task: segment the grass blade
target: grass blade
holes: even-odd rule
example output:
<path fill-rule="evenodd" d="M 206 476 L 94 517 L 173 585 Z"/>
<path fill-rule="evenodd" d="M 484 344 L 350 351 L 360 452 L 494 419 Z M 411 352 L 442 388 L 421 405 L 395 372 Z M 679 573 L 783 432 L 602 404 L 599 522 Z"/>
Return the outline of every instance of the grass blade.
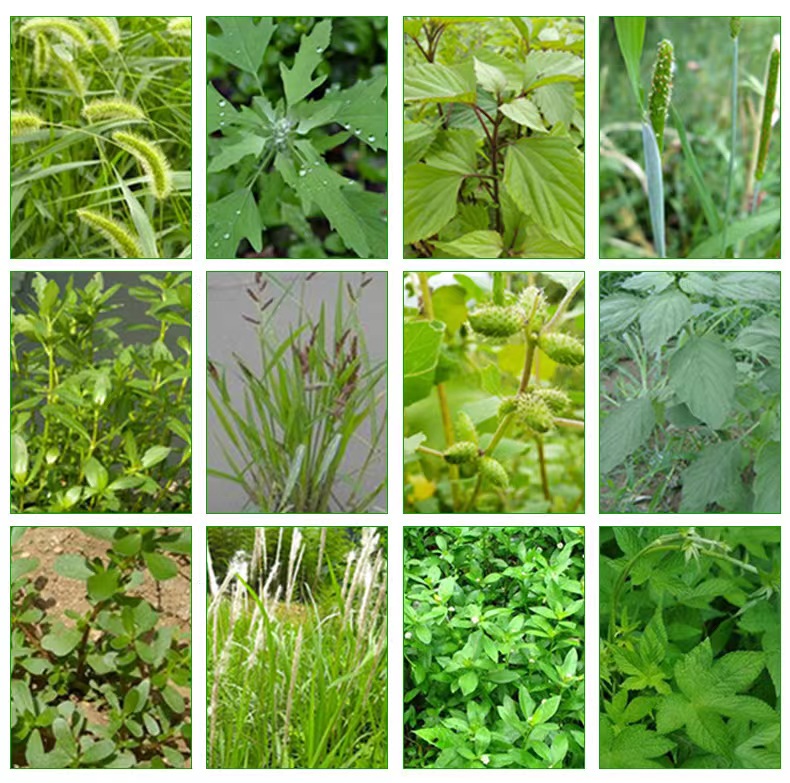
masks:
<path fill-rule="evenodd" d="M 662 164 L 656 137 L 652 127 L 648 122 L 642 122 L 642 135 L 645 160 L 645 171 L 647 180 L 649 207 L 654 241 L 656 248 L 656 252 L 659 258 L 666 258 L 665 229 L 664 198 Z"/>

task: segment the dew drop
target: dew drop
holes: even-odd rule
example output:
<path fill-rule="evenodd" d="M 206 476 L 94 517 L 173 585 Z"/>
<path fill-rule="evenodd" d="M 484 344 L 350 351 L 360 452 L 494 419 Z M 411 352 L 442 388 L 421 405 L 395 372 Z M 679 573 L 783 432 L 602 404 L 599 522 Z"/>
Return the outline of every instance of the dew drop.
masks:
<path fill-rule="evenodd" d="M 361 130 L 360 128 L 356 128 L 354 132 L 355 135 L 360 136 L 361 134 Z"/>
<path fill-rule="evenodd" d="M 320 163 L 317 159 L 313 164 L 313 165 L 315 168 L 319 167 Z"/>
<path fill-rule="evenodd" d="M 235 52 L 236 54 L 240 54 L 241 52 L 240 48 L 239 50 L 238 48 Z"/>
<path fill-rule="evenodd" d="M 367 141 L 371 143 L 375 142 L 376 138 L 374 135 L 370 135 L 367 137 Z"/>
<path fill-rule="evenodd" d="M 383 216 L 382 220 L 386 223 L 388 222 L 388 220 L 387 216 Z"/>
<path fill-rule="evenodd" d="M 224 121 L 220 121 L 219 125 L 224 127 L 225 123 Z"/>
<path fill-rule="evenodd" d="M 299 175 L 300 177 L 304 177 L 306 174 L 306 170 L 304 169 L 300 169 L 299 171 Z"/>
<path fill-rule="evenodd" d="M 219 115 L 220 117 L 224 117 L 225 116 L 225 112 L 220 112 Z"/>
<path fill-rule="evenodd" d="M 218 104 L 220 108 L 222 108 L 226 106 L 226 101 L 222 100 L 220 100 Z"/>
<path fill-rule="evenodd" d="M 345 130 L 349 130 L 350 128 L 350 124 L 346 123 L 343 123 L 342 126 Z"/>
<path fill-rule="evenodd" d="M 213 245 L 213 247 L 217 248 L 219 246 L 219 242 L 214 242 Z"/>
<path fill-rule="evenodd" d="M 227 240 L 230 238 L 230 234 L 229 233 L 225 233 L 223 236 L 224 239 Z"/>
<path fill-rule="evenodd" d="M 238 215 L 240 215 L 241 214 L 241 210 L 239 209 L 237 209 L 235 214 Z"/>
<path fill-rule="evenodd" d="M 324 186 L 328 185 L 328 184 L 327 180 L 323 180 L 322 183 Z"/>
<path fill-rule="evenodd" d="M 316 47 L 316 53 L 319 54 L 323 53 L 324 49 L 321 47 Z"/>

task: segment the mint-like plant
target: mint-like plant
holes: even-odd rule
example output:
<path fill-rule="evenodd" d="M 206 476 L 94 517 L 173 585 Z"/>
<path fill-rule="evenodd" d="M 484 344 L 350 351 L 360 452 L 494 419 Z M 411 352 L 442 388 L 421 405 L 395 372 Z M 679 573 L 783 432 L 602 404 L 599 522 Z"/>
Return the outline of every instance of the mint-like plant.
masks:
<path fill-rule="evenodd" d="M 409 257 L 464 258 L 531 257 L 581 258 L 584 253 L 584 29 L 582 19 L 548 17 L 409 17 L 405 18 L 404 237 Z"/>
<path fill-rule="evenodd" d="M 11 24 L 12 69 L 11 120 L 12 258 L 183 258 L 191 255 L 191 22 L 190 18 L 130 17 L 12 17 Z"/>
<path fill-rule="evenodd" d="M 387 254 L 386 196 L 384 192 L 387 141 L 386 62 L 369 67 L 356 60 L 344 60 L 350 55 L 361 60 L 360 47 L 378 47 L 376 30 L 386 30 L 386 19 L 361 20 L 356 28 L 341 20 L 275 21 L 271 18 L 209 17 L 210 81 L 207 86 L 208 174 L 207 255 L 211 258 L 232 258 L 242 253 L 298 255 L 306 258 L 330 255 L 385 258 Z"/>
<path fill-rule="evenodd" d="M 601 530 L 601 684 L 600 759 L 602 768 L 778 768 L 780 764 L 780 722 L 779 527 L 658 528 L 618 527 Z"/>
<path fill-rule="evenodd" d="M 128 293 L 147 308 L 143 322 L 129 323 L 118 295 L 122 282 L 106 288 L 102 274 L 96 273 L 82 289 L 70 279 L 62 290 L 56 281 L 36 273 L 31 290 L 11 314 L 11 511 L 35 513 L 110 512 L 183 512 L 191 509 L 191 344 L 189 339 L 191 291 L 190 274 L 130 274 Z M 154 339 L 146 343 L 119 336 L 119 328 L 132 332 L 143 329 L 153 333 Z"/>
<path fill-rule="evenodd" d="M 460 512 L 578 511 L 583 505 L 583 421 L 578 415 L 583 406 L 583 338 L 583 275 L 542 273 L 509 278 L 505 272 L 494 272 L 489 282 L 458 274 L 444 285 L 435 285 L 430 272 L 407 275 L 404 317 L 404 468 L 406 511 L 419 513 Z"/>
<path fill-rule="evenodd" d="M 781 482 L 780 459 L 780 283 L 778 273 L 683 273 L 651 272 L 635 274 L 613 273 L 604 276 L 600 327 L 602 359 L 600 453 L 602 509 L 611 511 L 779 513 Z"/>
<path fill-rule="evenodd" d="M 519 769 L 580 768 L 584 766 L 584 594 L 583 529 L 550 527 L 405 527 L 404 532 L 404 680 L 405 696 L 404 731 L 406 768 L 512 768 Z"/>
<path fill-rule="evenodd" d="M 55 571 L 62 577 L 82 582 L 89 607 L 83 614 L 68 609 L 63 618 L 55 618 L 42 604 L 35 584 L 29 576 L 40 565 L 35 557 L 13 557 L 11 567 L 11 751 L 14 767 L 47 768 L 158 768 L 187 766 L 190 756 L 190 709 L 184 696 L 191 680 L 191 641 L 188 633 L 162 622 L 162 609 L 138 594 L 146 579 L 153 579 L 158 587 L 177 576 L 183 563 L 188 565 L 191 552 L 190 528 L 86 527 L 80 531 L 107 543 L 105 556 L 89 558 L 78 552 L 63 553 L 55 561 Z M 28 527 L 15 527 L 11 532 L 12 547 L 19 543 Z"/>

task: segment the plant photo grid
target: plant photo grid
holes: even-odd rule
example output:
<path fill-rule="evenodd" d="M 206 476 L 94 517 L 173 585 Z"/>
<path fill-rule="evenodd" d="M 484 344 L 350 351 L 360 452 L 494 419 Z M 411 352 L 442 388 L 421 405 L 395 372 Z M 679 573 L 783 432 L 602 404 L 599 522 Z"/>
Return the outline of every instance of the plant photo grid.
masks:
<path fill-rule="evenodd" d="M 168 769 L 191 767 L 191 527 L 48 527 L 11 527 L 11 669 L 10 692 L 11 766 L 15 769 Z"/>
<path fill-rule="evenodd" d="M 10 258 L 191 258 L 191 210 L 191 17 L 63 17 L 11 17 L 11 217 Z"/>
<path fill-rule="evenodd" d="M 779 259 L 781 205 L 779 99 L 780 17 L 653 17 L 631 16 L 600 18 L 600 257 L 609 259 L 682 258 L 720 258 Z"/>
<path fill-rule="evenodd" d="M 345 527 L 208 527 L 207 631 L 208 649 L 208 746 L 206 766 L 210 769 L 387 769 L 387 528 Z"/>
<path fill-rule="evenodd" d="M 207 257 L 212 258 L 387 258 L 387 17 L 340 16 L 336 17 L 207 17 L 208 78 L 206 98 L 207 118 Z"/>
<path fill-rule="evenodd" d="M 465 17 L 404 17 L 404 256 L 410 258 L 580 258 L 584 256 L 584 17 Z"/>

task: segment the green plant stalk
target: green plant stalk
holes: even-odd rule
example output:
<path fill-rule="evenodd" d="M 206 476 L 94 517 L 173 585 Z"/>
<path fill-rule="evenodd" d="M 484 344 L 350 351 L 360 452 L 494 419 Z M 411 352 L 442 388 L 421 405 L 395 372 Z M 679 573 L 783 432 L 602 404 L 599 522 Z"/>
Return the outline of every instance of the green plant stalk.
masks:
<path fill-rule="evenodd" d="M 772 121 L 778 84 L 780 52 L 775 48 L 771 53 L 769 62 L 763 106 L 762 120 L 758 146 L 757 161 L 755 169 L 755 184 L 752 202 L 752 213 L 756 210 L 760 184 L 764 176 L 772 130 Z"/>
<path fill-rule="evenodd" d="M 720 254 L 722 258 L 726 257 L 728 244 L 727 237 L 731 216 L 731 198 L 737 146 L 738 94 L 739 37 L 737 33 L 732 39 L 732 62 L 731 83 L 730 152 L 725 194 L 724 224 L 722 234 L 722 244 Z"/>

